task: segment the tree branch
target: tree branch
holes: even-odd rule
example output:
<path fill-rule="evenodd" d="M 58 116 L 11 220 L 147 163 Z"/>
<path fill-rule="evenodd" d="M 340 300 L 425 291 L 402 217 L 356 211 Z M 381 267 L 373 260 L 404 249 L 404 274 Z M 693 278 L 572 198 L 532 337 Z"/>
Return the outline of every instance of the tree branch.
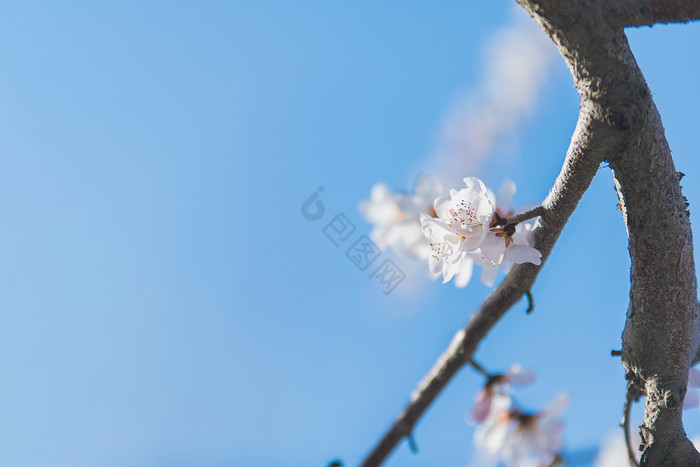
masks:
<path fill-rule="evenodd" d="M 610 0 L 606 6 L 606 16 L 616 27 L 629 27 L 650 26 L 660 23 L 682 23 L 700 19 L 700 0 Z"/>
<path fill-rule="evenodd" d="M 690 362 L 696 354 L 699 338 L 695 312 L 697 297 L 690 227 L 678 181 L 660 120 L 649 90 L 629 48 L 623 27 L 662 21 L 684 21 L 697 18 L 697 1 L 674 1 L 538 0 L 517 0 L 551 37 L 569 66 L 581 99 L 579 118 L 563 167 L 542 207 L 542 212 L 533 231 L 544 261 L 602 162 L 607 160 L 614 171 L 623 216 L 629 233 L 632 264 L 631 301 L 623 338 L 622 360 L 631 384 L 642 389 L 647 399 L 646 416 L 642 430 L 644 450 L 641 465 L 699 465 L 700 458 L 683 431 L 680 413 Z M 480 342 L 513 304 L 532 287 L 540 268 L 529 263 L 516 266 L 470 318 L 412 394 L 408 404 L 361 465 L 365 467 L 380 465 L 403 438 L 410 435 L 418 420 L 459 369 L 470 362 Z"/>
<path fill-rule="evenodd" d="M 471 359 L 470 362 L 471 366 L 478 372 L 484 376 L 488 379 L 492 378 L 494 376 L 487 371 L 479 364 L 473 359 Z"/>
<path fill-rule="evenodd" d="M 418 420 L 456 373 L 465 365 L 471 362 L 474 353 L 481 341 L 512 305 L 516 303 L 532 286 L 540 268 L 531 264 L 515 265 L 504 280 L 473 314 L 465 327 L 456 333 L 449 346 L 412 393 L 409 403 L 362 463 L 361 467 L 380 466 L 403 438 L 409 436 Z M 603 134 L 598 131 L 598 126 L 586 108 L 581 108 L 576 131 L 570 146 L 562 169 L 547 197 L 542 204 L 541 216 L 533 231 L 536 241 L 535 247 L 541 252 L 545 261 L 566 223 L 590 184 L 604 156 Z"/>
<path fill-rule="evenodd" d="M 623 428 L 625 441 L 629 462 L 631 467 L 636 467 L 638 466 L 632 445 L 630 430 L 630 418 L 632 405 L 635 399 L 631 389 L 628 384 L 623 413 L 623 417 L 621 423 L 621 427 Z"/>
<path fill-rule="evenodd" d="M 685 435 L 681 415 L 690 364 L 697 352 L 700 335 L 696 313 L 697 289 L 690 224 L 680 186 L 659 114 L 645 80 L 630 49 L 622 26 L 632 24 L 623 17 L 608 18 L 611 3 L 623 6 L 631 2 L 543 0 L 518 0 L 551 37 L 567 62 L 581 97 L 581 106 L 590 108 L 595 119 L 609 127 L 608 154 L 606 158 L 614 173 L 621 209 L 629 237 L 631 264 L 630 304 L 623 334 L 622 359 L 628 381 L 646 396 L 645 418 L 641 429 L 643 452 L 640 466 L 700 465 L 700 456 Z M 696 11 L 697 2 L 662 1 L 641 1 L 634 4 L 654 4 L 653 14 L 667 14 L 656 18 L 668 19 L 673 11 L 679 18 Z"/>
<path fill-rule="evenodd" d="M 533 208 L 525 212 L 509 218 L 501 218 L 497 225 L 504 226 L 513 224 L 517 224 L 542 215 L 544 211 L 544 207 L 540 205 Z"/>

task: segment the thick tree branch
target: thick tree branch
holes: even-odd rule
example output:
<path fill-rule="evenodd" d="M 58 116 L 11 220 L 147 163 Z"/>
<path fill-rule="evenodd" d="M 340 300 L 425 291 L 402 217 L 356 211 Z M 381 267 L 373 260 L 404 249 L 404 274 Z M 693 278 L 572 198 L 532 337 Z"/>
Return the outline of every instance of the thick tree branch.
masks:
<path fill-rule="evenodd" d="M 628 27 L 651 26 L 658 23 L 679 23 L 692 21 L 700 19 L 700 0 L 609 0 L 605 6 L 606 10 L 606 18 L 617 27 Z"/>
<path fill-rule="evenodd" d="M 631 52 L 622 26 L 631 23 L 608 18 L 611 1 L 518 0 L 552 38 L 567 62 L 581 97 L 581 107 L 589 107 L 596 120 L 609 126 L 610 130 L 607 159 L 614 172 L 621 208 L 629 236 L 631 264 L 630 304 L 623 336 L 622 361 L 627 373 L 626 378 L 646 396 L 645 418 L 641 431 L 643 449 L 641 466 L 672 465 L 700 465 L 700 457 L 684 433 L 681 418 L 682 403 L 686 390 L 689 366 L 696 354 L 700 337 L 696 313 L 697 291 L 689 217 L 659 115 L 643 76 Z M 656 2 L 658 8 L 652 11 L 670 13 L 675 5 L 689 5 L 695 2 Z M 668 8 L 660 10 L 662 3 Z M 679 8 L 676 13 L 684 15 Z"/>

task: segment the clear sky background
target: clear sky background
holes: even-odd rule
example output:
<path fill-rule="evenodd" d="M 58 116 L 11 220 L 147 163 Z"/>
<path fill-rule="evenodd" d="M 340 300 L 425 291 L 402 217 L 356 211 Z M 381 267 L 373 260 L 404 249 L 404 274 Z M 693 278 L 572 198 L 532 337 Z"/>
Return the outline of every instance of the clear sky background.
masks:
<path fill-rule="evenodd" d="M 408 189 L 432 152 L 445 117 L 457 97 L 480 83 L 488 37 L 514 21 L 514 2 L 416 1 L 248 1 L 3 2 L 0 6 L 0 360 L 0 466 L 133 467 L 324 466 L 335 457 L 355 466 L 403 407 L 411 391 L 490 290 L 476 281 L 461 290 L 426 279 L 424 267 L 396 257 L 408 278 L 389 296 L 322 234 L 332 215 L 343 213 L 357 226 L 356 236 L 371 231 L 356 210 L 376 181 L 383 180 L 396 190 Z M 495 372 L 517 361 L 537 372 L 538 383 L 516 393 L 521 405 L 536 411 L 561 392 L 572 394 L 564 437 L 570 452 L 591 452 L 618 425 L 624 397 L 623 370 L 609 350 L 619 348 L 629 290 L 627 241 L 609 169 L 602 167 L 534 285 L 535 312 L 526 317 L 524 301 L 517 304 L 477 351 L 478 360 Z M 700 168 L 697 157 L 700 24 L 653 27 L 629 31 L 630 42 L 659 107 L 693 215 L 700 213 Z M 495 188 L 507 177 L 519 184 L 516 204 L 543 200 L 558 173 L 577 118 L 578 98 L 562 60 L 556 57 L 533 115 L 489 155 L 478 175 Z M 416 426 L 417 456 L 402 442 L 387 466 L 466 466 L 471 460 L 473 427 L 464 421 L 483 379 L 466 367 Z M 301 216 L 300 204 L 321 185 L 324 219 L 312 223 Z M 700 433 L 700 409 L 685 415 L 689 434 Z"/>

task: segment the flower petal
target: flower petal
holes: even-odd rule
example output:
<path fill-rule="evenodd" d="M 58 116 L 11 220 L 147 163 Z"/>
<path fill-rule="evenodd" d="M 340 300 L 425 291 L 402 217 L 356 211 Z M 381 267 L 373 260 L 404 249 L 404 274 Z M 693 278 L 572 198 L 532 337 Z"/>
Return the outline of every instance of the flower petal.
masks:
<path fill-rule="evenodd" d="M 453 263 L 443 262 L 443 267 L 442 271 L 443 275 L 443 283 L 449 282 L 455 274 L 459 272 L 461 265 L 459 261 Z"/>
<path fill-rule="evenodd" d="M 464 182 L 467 188 L 479 191 L 486 193 L 487 189 L 484 183 L 479 178 L 475 177 L 468 177 L 463 179 Z"/>
<path fill-rule="evenodd" d="M 487 263 L 482 266 L 482 274 L 480 280 L 483 284 L 491 288 L 494 284 L 498 275 L 499 268 L 491 263 Z"/>
<path fill-rule="evenodd" d="M 505 275 L 509 274 L 514 264 L 510 261 L 504 259 L 501 264 L 500 267 L 503 272 Z"/>
<path fill-rule="evenodd" d="M 472 257 L 467 255 L 463 252 L 460 268 L 455 278 L 455 286 L 459 288 L 463 288 L 469 283 L 472 276 L 473 271 L 474 261 Z"/>
<path fill-rule="evenodd" d="M 493 216 L 495 210 L 495 206 L 492 202 L 488 197 L 483 197 L 480 201 L 478 210 L 478 214 L 480 222 L 485 225 L 489 225 Z"/>
<path fill-rule="evenodd" d="M 499 452 L 508 441 L 509 435 L 513 428 L 513 424 L 509 422 L 508 417 L 506 415 L 512 404 L 511 398 L 507 396 L 497 395 L 492 395 L 490 409 L 485 421 L 479 425 L 474 434 L 474 441 L 477 446 L 486 451 L 493 454 Z"/>
<path fill-rule="evenodd" d="M 498 237 L 493 233 L 489 232 L 480 247 L 483 258 L 498 265 L 499 265 L 503 259 L 506 252 L 506 243 L 504 238 Z"/>
<path fill-rule="evenodd" d="M 517 245 L 513 244 L 505 250 L 505 259 L 514 263 L 519 264 L 527 262 L 537 265 L 541 265 L 541 253 L 536 249 L 532 247 L 524 245 Z"/>
<path fill-rule="evenodd" d="M 451 206 L 451 202 L 449 198 L 441 197 L 434 200 L 434 208 L 439 218 L 445 222 L 449 223 L 452 216 L 449 213 Z"/>
<path fill-rule="evenodd" d="M 422 230 L 429 240 L 433 242 L 443 242 L 447 236 L 451 236 L 453 239 L 457 237 L 452 228 L 444 222 L 421 213 L 420 218 Z"/>
<path fill-rule="evenodd" d="M 497 204 L 497 200 L 496 196 L 491 189 L 487 188 L 487 197 L 493 206 L 495 207 L 499 206 Z"/>
<path fill-rule="evenodd" d="M 394 196 L 386 185 L 382 183 L 377 183 L 372 188 L 370 194 L 370 200 L 362 201 L 359 205 L 359 210 L 368 222 L 376 224 L 388 223 L 393 221 L 399 216 L 401 212 Z"/>
<path fill-rule="evenodd" d="M 463 247 L 465 251 L 474 251 L 478 249 L 482 244 L 488 232 L 483 225 L 480 225 L 469 228 L 469 235 L 464 237 Z"/>
<path fill-rule="evenodd" d="M 472 177 L 463 179 L 467 187 L 458 191 L 454 190 L 450 191 L 451 210 L 450 211 L 451 225 L 458 233 L 464 237 L 473 237 L 484 238 L 483 229 L 484 225 L 488 226 L 494 211 L 493 203 L 488 199 L 488 191 L 482 181 L 476 178 Z M 482 228 L 474 232 L 473 228 L 478 226 Z"/>
<path fill-rule="evenodd" d="M 430 272 L 434 274 L 438 274 L 442 272 L 442 269 L 443 261 L 431 255 L 428 260 L 429 264 L 429 268 Z"/>
<path fill-rule="evenodd" d="M 517 225 L 515 234 L 512 237 L 515 245 L 525 245 L 529 246 L 534 247 L 535 243 L 534 235 L 533 231 L 534 227 L 534 221 L 530 221 L 526 222 L 522 222 Z"/>
<path fill-rule="evenodd" d="M 494 423 L 484 423 L 474 432 L 474 443 L 480 448 L 489 453 L 494 454 L 500 451 L 505 444 L 511 428 L 509 424 L 504 422 L 498 422 Z"/>
<path fill-rule="evenodd" d="M 393 194 L 386 184 L 382 182 L 378 182 L 371 188 L 370 195 L 370 199 L 373 201 L 378 201 L 389 200 L 393 198 Z"/>
<path fill-rule="evenodd" d="M 476 421 L 480 421 L 481 422 L 485 421 L 490 412 L 491 404 L 491 398 L 484 389 L 478 394 L 473 406 L 471 414 L 472 418 Z"/>
<path fill-rule="evenodd" d="M 551 418 L 554 418 L 561 414 L 566 408 L 569 405 L 571 398 L 568 394 L 563 394 L 559 396 L 546 407 L 540 415 Z"/>
<path fill-rule="evenodd" d="M 514 364 L 507 370 L 506 375 L 510 383 L 518 385 L 527 385 L 533 383 L 535 379 L 535 374 L 530 369 L 522 367 L 520 364 Z"/>

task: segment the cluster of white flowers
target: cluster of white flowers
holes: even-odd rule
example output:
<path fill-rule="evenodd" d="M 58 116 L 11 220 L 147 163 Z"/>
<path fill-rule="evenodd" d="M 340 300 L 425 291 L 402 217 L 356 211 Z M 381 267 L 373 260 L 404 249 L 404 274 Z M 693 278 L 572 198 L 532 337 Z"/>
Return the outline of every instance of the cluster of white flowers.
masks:
<path fill-rule="evenodd" d="M 511 395 L 511 385 L 525 385 L 534 381 L 534 375 L 530 370 L 524 369 L 518 365 L 514 365 L 506 373 L 494 375 L 489 377 L 481 393 L 477 396 L 472 412 L 473 419 L 480 423 L 475 432 L 474 440 L 481 453 L 482 460 L 486 458 L 495 462 L 501 462 L 508 467 L 539 467 L 550 466 L 561 459 L 560 453 L 562 448 L 561 435 L 563 424 L 558 418 L 569 402 L 569 397 L 565 395 L 558 397 L 542 411 L 537 413 L 526 413 L 515 407 Z"/>
<path fill-rule="evenodd" d="M 436 176 L 423 176 L 417 182 L 414 193 L 394 193 L 383 183 L 378 183 L 374 185 L 370 193 L 370 199 L 359 204 L 360 211 L 367 221 L 375 225 L 370 235 L 373 242 L 381 249 L 391 246 L 402 254 L 426 260 L 430 257 L 430 249 L 420 228 L 420 214 L 426 212 L 432 213 L 434 200 L 439 197 L 444 196 L 445 190 L 441 180 Z"/>
<path fill-rule="evenodd" d="M 480 451 L 481 465 L 491 461 L 495 463 L 501 462 L 508 467 L 537 467 L 550 466 L 561 459 L 560 454 L 562 448 L 561 433 L 563 426 L 558 417 L 569 403 L 569 397 L 565 395 L 557 398 L 542 411 L 535 414 L 524 413 L 515 406 L 511 397 L 513 385 L 522 386 L 534 382 L 534 373 L 518 365 L 514 365 L 504 373 L 490 376 L 481 392 L 477 395 L 472 411 L 472 417 L 479 425 L 475 432 L 474 441 Z M 596 467 L 615 467 L 628 464 L 628 454 L 622 431 L 616 433 L 604 442 L 595 462 Z M 700 371 L 691 367 L 689 374 L 688 388 L 684 402 L 684 409 L 700 407 Z M 632 429 L 632 447 L 638 446 L 641 440 L 637 431 Z M 691 440 L 700 450 L 700 436 L 696 436 Z M 634 450 L 638 462 L 641 454 Z"/>
<path fill-rule="evenodd" d="M 516 214 L 512 206 L 516 188 L 514 181 L 506 180 L 500 188 L 497 196 L 476 177 L 464 178 L 466 189 L 446 191 L 437 176 L 424 176 L 419 179 L 414 193 L 402 194 L 392 193 L 384 183 L 378 183 L 373 187 L 369 200 L 360 204 L 360 210 L 368 221 L 376 225 L 370 236 L 380 249 L 390 246 L 405 254 L 427 260 L 432 274 L 442 275 L 444 284 L 454 278 L 457 287 L 464 287 L 470 282 L 475 264 L 482 267 L 481 282 L 488 286 L 494 285 L 499 269 L 509 272 L 513 264 L 529 262 L 537 265 L 541 264 L 541 254 L 534 246 L 533 221 L 507 225 L 501 225 L 503 220 Z"/>
<path fill-rule="evenodd" d="M 470 177 L 463 179 L 466 187 L 460 190 L 450 190 L 450 196 L 436 199 L 434 206 L 437 217 L 421 214 L 421 226 L 424 233 L 429 240 L 432 252 L 429 262 L 431 273 L 442 273 L 443 282 L 447 282 L 457 274 L 465 274 L 465 270 L 470 270 L 475 263 L 483 267 L 482 282 L 490 286 L 494 283 L 499 267 L 509 270 L 512 265 L 528 262 L 538 265 L 541 263 L 541 253 L 533 247 L 534 241 L 531 234 L 533 224 L 513 225 L 500 225 L 499 221 L 513 214 L 512 207 L 512 199 L 515 192 L 515 183 L 507 181 L 499 191 L 500 203 L 478 178 Z"/>

